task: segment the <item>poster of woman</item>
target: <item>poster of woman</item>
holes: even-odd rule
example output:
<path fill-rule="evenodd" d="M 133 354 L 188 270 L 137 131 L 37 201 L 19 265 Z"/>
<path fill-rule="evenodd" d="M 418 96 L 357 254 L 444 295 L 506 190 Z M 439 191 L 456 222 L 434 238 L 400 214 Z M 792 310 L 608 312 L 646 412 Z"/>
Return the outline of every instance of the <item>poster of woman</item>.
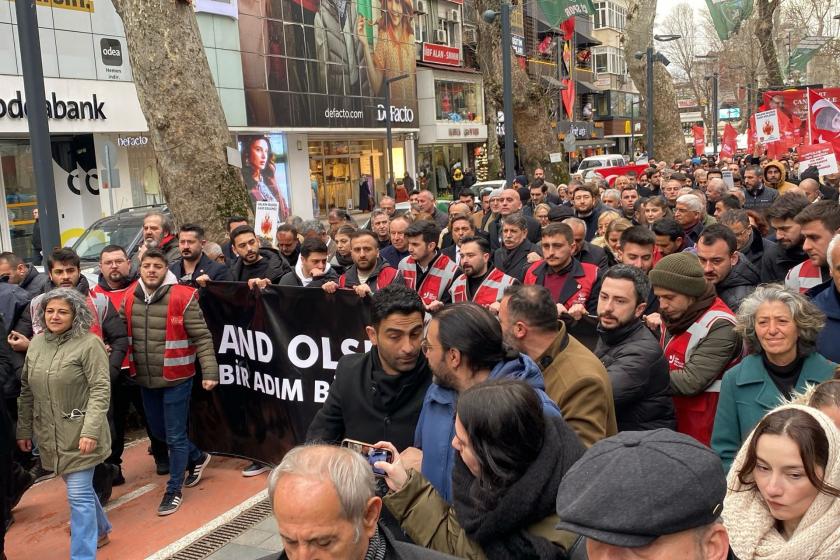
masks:
<path fill-rule="evenodd" d="M 387 79 L 407 74 L 409 77 L 391 84 L 391 96 L 393 105 L 401 104 L 413 97 L 415 90 L 415 43 L 412 19 L 414 10 L 412 0 L 382 0 L 383 8 L 382 15 L 376 23 L 376 39 L 373 47 L 369 44 L 366 24 L 371 23 L 360 13 L 357 18 L 356 31 L 364 51 L 364 65 L 366 65 L 374 96 L 384 95 L 384 86 Z"/>
<path fill-rule="evenodd" d="M 240 149 L 243 165 L 242 172 L 244 181 L 254 207 L 258 201 L 278 202 L 279 206 L 279 218 L 284 221 L 290 214 L 289 199 L 289 191 L 285 158 L 285 142 L 282 135 L 259 135 L 257 136 L 240 136 Z"/>

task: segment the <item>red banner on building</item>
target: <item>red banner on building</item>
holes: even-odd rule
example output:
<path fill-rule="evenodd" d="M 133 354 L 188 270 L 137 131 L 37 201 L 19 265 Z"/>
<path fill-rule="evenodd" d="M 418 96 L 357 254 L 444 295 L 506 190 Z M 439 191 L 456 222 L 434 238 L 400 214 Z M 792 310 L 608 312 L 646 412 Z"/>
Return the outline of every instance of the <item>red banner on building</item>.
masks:
<path fill-rule="evenodd" d="M 422 54 L 422 61 L 425 62 L 444 65 L 456 66 L 460 66 L 460 49 L 451 46 L 428 43 L 423 43 Z"/>
<path fill-rule="evenodd" d="M 705 150 L 705 132 L 702 126 L 693 125 L 692 129 L 694 140 L 695 155 L 700 156 L 704 154 Z"/>

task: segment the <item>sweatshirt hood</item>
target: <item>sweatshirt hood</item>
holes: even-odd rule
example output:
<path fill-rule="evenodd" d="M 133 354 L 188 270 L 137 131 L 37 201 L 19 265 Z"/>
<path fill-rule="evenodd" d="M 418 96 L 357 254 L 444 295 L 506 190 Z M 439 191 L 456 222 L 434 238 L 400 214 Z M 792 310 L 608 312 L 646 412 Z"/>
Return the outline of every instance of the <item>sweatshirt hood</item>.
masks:
<path fill-rule="evenodd" d="M 307 278 L 304 276 L 302 264 L 303 258 L 298 258 L 296 265 L 295 263 L 294 271 L 296 275 L 301 282 L 303 287 L 307 287 L 314 279 L 311 277 Z M 327 261 L 325 269 L 325 274 L 332 270 L 331 265 Z"/>
<path fill-rule="evenodd" d="M 539 367 L 531 358 L 524 354 L 520 354 L 517 358 L 507 361 L 500 362 L 494 367 L 489 376 L 490 379 L 514 379 L 524 381 L 536 389 L 545 390 L 544 378 Z"/>
<path fill-rule="evenodd" d="M 763 181 L 767 182 L 766 176 L 766 172 L 767 168 L 771 167 L 775 167 L 779 170 L 781 174 L 781 178 L 778 185 L 784 184 L 787 179 L 787 172 L 785 166 L 779 160 L 773 160 L 766 164 L 764 169 L 762 173 Z"/>

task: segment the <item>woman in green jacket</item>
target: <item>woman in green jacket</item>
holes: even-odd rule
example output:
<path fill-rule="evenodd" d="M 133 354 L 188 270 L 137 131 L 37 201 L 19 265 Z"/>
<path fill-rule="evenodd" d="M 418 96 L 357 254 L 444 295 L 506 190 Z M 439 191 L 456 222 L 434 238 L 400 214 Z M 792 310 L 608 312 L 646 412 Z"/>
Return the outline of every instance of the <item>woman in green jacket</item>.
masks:
<path fill-rule="evenodd" d="M 766 413 L 791 398 L 794 393 L 804 393 L 809 385 L 815 385 L 832 378 L 836 365 L 815 351 L 817 337 L 825 322 L 825 317 L 808 298 L 777 284 L 759 286 L 739 307 L 735 329 L 743 338 L 751 354 L 725 373 L 720 388 L 720 394 L 710 446 L 720 455 L 727 473 L 743 442 Z"/>
<path fill-rule="evenodd" d="M 537 392 L 525 382 L 506 379 L 486 382 L 468 389 L 458 397 L 453 446 L 458 453 L 452 475 L 453 505 L 448 504 L 422 475 L 414 470 L 406 471 L 395 448 L 390 443 L 380 442 L 376 447 L 387 447 L 394 455 L 394 463 L 377 462 L 375 466 L 387 474 L 385 481 L 393 492 L 384 498 L 384 503 L 416 544 L 461 558 L 490 560 L 517 558 L 546 559 L 565 558 L 577 536 L 555 529 L 559 520 L 555 514 L 557 490 L 564 474 L 582 455 L 585 448 L 575 433 L 560 417 L 544 417 Z"/>
<path fill-rule="evenodd" d="M 64 478 L 67 488 L 71 514 L 71 560 L 95 559 L 97 547 L 107 544 L 111 526 L 95 494 L 92 483 L 94 468 L 110 455 L 111 444 L 107 418 L 110 396 L 109 365 L 107 353 L 101 338 L 90 332 L 94 319 L 85 297 L 73 289 L 59 288 L 49 292 L 43 297 L 38 310 L 41 322 L 46 328 L 45 332 L 34 337 L 27 352 L 21 381 L 17 442 L 20 449 L 26 452 L 31 451 L 33 439 L 37 442 L 43 466 Z"/>

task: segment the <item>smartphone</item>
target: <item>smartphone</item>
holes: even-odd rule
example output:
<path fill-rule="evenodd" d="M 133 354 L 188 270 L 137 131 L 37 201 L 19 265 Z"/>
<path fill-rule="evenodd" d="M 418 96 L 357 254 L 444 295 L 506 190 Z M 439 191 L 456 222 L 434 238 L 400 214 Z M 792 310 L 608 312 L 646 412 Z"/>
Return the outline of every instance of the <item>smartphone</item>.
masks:
<path fill-rule="evenodd" d="M 383 448 L 377 448 L 371 444 L 349 439 L 345 439 L 341 441 L 341 446 L 358 452 L 366 458 L 370 465 L 374 474 L 381 477 L 386 476 L 386 473 L 381 469 L 374 467 L 375 463 L 381 461 L 389 463 L 393 463 L 394 459 L 393 454 L 390 450 Z"/>

